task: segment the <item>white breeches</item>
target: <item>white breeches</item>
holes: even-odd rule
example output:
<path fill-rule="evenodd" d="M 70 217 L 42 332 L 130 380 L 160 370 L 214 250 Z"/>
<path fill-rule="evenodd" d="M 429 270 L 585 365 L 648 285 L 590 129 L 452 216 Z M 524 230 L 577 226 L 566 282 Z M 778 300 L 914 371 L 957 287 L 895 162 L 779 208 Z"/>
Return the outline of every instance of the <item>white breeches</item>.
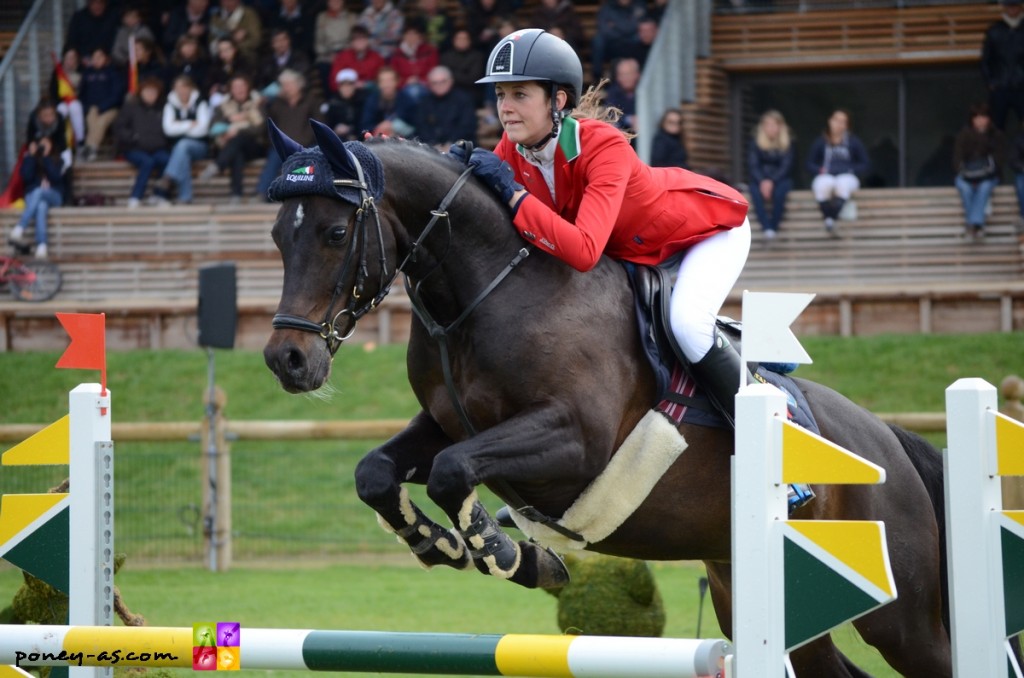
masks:
<path fill-rule="evenodd" d="M 703 358 L 713 345 L 716 315 L 735 284 L 746 262 L 751 242 L 751 231 L 748 219 L 741 226 L 717 233 L 695 245 L 686 252 L 681 261 L 671 299 L 670 320 L 673 333 L 687 359 L 695 363 Z"/>
<path fill-rule="evenodd" d="M 839 174 L 841 175 L 820 174 L 814 177 L 811 187 L 816 202 L 826 202 L 834 196 L 844 200 L 849 200 L 852 194 L 860 188 L 860 182 L 857 176 L 851 173 Z"/>

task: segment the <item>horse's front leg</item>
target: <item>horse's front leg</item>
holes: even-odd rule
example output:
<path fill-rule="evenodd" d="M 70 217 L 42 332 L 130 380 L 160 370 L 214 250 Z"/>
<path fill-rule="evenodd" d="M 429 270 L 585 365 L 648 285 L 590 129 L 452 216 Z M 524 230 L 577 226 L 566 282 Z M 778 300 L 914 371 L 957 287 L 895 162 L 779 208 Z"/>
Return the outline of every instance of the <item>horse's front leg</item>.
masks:
<path fill-rule="evenodd" d="M 409 547 L 417 559 L 426 567 L 442 564 L 461 569 L 469 567 L 470 557 L 460 535 L 432 521 L 410 499 L 407 491 L 401 484 L 405 482 L 425 483 L 431 471 L 436 455 L 453 443 L 425 412 L 420 412 L 404 430 L 379 447 L 369 452 L 358 464 L 355 471 L 356 487 L 359 497 L 377 512 L 379 521 L 385 529 L 394 533 Z"/>
<path fill-rule="evenodd" d="M 516 416 L 446 449 L 436 457 L 427 484 L 428 495 L 447 513 L 468 546 L 475 564 L 481 572 L 509 580 L 529 588 L 555 588 L 568 582 L 568 573 L 563 562 L 554 552 L 528 541 L 517 542 L 501 530 L 495 520 L 477 498 L 475 487 L 493 480 L 502 479 L 512 484 L 544 478 L 562 478 L 568 483 L 578 479 L 591 479 L 599 470 L 586 457 L 579 427 L 568 413 L 549 405 Z"/>

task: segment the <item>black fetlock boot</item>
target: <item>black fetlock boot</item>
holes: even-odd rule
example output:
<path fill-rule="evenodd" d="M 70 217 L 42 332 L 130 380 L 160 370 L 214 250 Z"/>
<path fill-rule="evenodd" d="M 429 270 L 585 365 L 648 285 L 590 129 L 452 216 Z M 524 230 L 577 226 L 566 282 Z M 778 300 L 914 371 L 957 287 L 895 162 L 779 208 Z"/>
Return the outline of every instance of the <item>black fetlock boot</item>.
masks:
<path fill-rule="evenodd" d="M 692 364 L 692 371 L 712 403 L 733 428 L 735 428 L 735 398 L 740 385 L 741 357 L 726 336 L 716 329 L 713 346 L 701 360 Z M 815 494 L 808 484 L 794 484 L 789 486 L 788 495 L 788 508 L 791 512 L 812 500 Z M 744 384 L 755 383 L 755 378 L 747 366 L 743 366 Z"/>

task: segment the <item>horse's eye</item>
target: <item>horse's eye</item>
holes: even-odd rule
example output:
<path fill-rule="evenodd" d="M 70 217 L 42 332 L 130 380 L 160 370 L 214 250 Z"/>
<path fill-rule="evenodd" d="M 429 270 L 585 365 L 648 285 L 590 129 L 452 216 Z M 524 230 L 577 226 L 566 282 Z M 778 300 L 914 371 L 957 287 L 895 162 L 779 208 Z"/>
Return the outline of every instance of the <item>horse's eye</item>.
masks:
<path fill-rule="evenodd" d="M 347 231 L 344 226 L 338 226 L 330 229 L 328 232 L 328 244 L 333 245 L 340 245 L 346 240 Z"/>

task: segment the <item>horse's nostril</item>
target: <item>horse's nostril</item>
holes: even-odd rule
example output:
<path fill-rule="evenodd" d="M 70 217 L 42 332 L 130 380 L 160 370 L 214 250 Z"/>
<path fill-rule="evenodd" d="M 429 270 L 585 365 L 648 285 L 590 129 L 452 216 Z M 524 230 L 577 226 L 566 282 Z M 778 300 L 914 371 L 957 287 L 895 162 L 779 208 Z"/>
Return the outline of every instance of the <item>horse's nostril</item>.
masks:
<path fill-rule="evenodd" d="M 305 370 L 306 364 L 305 355 L 296 348 L 292 347 L 286 352 L 285 357 L 284 366 L 289 374 L 296 374 Z"/>

